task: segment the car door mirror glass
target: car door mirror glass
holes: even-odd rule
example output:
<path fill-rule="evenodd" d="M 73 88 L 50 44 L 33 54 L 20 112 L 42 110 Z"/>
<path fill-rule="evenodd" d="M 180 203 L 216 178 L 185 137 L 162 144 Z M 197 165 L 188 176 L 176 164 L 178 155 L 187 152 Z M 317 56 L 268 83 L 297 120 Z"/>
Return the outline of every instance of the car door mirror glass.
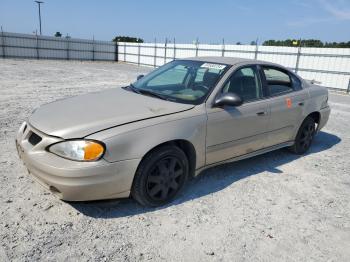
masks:
<path fill-rule="evenodd" d="M 213 105 L 213 107 L 217 107 L 230 106 L 235 107 L 239 106 L 243 104 L 243 99 L 235 93 L 228 92 L 220 95 L 215 99 L 215 101 Z"/>

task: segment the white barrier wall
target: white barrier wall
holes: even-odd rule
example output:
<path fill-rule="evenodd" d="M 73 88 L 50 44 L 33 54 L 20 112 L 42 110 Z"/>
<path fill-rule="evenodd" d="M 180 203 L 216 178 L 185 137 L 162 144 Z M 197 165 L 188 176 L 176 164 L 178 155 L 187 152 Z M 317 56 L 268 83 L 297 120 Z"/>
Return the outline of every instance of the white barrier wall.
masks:
<path fill-rule="evenodd" d="M 310 80 L 315 80 L 328 87 L 350 91 L 350 48 L 310 48 L 288 47 L 263 46 L 245 45 L 218 45 L 196 44 L 150 43 L 141 43 L 143 44 L 118 42 L 118 60 L 126 62 L 157 67 L 175 59 L 200 56 L 216 56 L 235 57 L 256 59 L 278 63 L 295 71 L 304 78 Z"/>
<path fill-rule="evenodd" d="M 46 59 L 89 60 L 122 61 L 132 63 L 157 67 L 162 65 L 175 59 L 200 56 L 216 56 L 235 57 L 256 59 L 278 63 L 283 65 L 293 70 L 306 79 L 315 80 L 328 87 L 350 91 L 350 48 L 310 48 L 240 45 L 223 45 L 193 44 L 156 43 L 132 43 L 105 41 L 88 40 L 84 39 L 62 38 L 3 32 L 0 32 L 0 57 L 12 57 Z"/>
<path fill-rule="evenodd" d="M 63 38 L 24 34 L 2 32 L 0 34 L 0 57 L 17 57 L 26 58 L 49 59 L 96 60 L 108 60 L 113 61 L 117 58 L 116 55 L 117 50 L 115 42 L 88 40 L 83 39 Z"/>

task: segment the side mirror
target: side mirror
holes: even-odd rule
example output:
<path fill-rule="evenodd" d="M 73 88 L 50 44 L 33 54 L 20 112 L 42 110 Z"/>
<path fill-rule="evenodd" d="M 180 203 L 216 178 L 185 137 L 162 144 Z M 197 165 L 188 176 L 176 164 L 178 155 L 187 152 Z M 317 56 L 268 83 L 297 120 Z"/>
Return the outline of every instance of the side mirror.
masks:
<path fill-rule="evenodd" d="M 138 80 L 144 77 L 144 75 L 138 75 L 137 77 L 137 81 Z"/>
<path fill-rule="evenodd" d="M 237 94 L 228 92 L 220 95 L 216 98 L 214 103 L 213 106 L 214 107 L 231 106 L 235 107 L 239 106 L 243 104 L 243 99 L 239 96 Z"/>

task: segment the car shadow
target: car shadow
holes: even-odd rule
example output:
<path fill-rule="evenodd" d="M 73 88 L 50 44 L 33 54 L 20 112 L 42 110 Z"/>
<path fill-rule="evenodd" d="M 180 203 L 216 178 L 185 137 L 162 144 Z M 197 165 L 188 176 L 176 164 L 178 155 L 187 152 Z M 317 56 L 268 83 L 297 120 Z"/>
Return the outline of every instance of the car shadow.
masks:
<path fill-rule="evenodd" d="M 156 208 L 147 208 L 141 206 L 131 199 L 94 201 L 84 202 L 67 202 L 73 207 L 84 215 L 95 218 L 102 218 L 106 219 L 130 216 L 166 208 L 170 206 L 176 205 L 199 198 L 203 196 L 217 192 L 229 186 L 233 183 L 241 179 L 267 171 L 276 174 L 280 174 L 284 173 L 278 167 L 304 156 L 299 156 L 291 153 L 285 149 L 281 149 L 276 151 L 271 152 L 247 159 L 231 163 L 220 165 L 203 171 L 200 175 L 189 181 L 186 187 L 174 201 L 164 206 Z M 318 153 L 328 149 L 339 143 L 341 140 L 338 136 L 325 132 L 320 131 L 317 135 L 312 146 L 306 155 Z"/>

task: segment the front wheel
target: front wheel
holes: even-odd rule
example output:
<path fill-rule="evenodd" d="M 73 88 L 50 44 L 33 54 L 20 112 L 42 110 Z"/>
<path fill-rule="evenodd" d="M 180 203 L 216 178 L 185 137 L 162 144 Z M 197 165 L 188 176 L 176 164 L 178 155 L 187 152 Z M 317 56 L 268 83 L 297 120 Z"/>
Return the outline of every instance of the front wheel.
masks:
<path fill-rule="evenodd" d="M 131 192 L 133 198 L 139 203 L 144 206 L 154 207 L 163 205 L 170 202 L 184 186 L 187 180 L 189 173 L 189 165 L 188 160 L 184 152 L 179 148 L 175 146 L 163 146 L 149 153 L 142 161 L 136 172 Z"/>
<path fill-rule="evenodd" d="M 310 117 L 307 117 L 302 124 L 298 131 L 295 141 L 294 145 L 290 147 L 291 151 L 297 154 L 303 154 L 308 151 L 311 145 L 316 132 L 314 119 Z"/>

